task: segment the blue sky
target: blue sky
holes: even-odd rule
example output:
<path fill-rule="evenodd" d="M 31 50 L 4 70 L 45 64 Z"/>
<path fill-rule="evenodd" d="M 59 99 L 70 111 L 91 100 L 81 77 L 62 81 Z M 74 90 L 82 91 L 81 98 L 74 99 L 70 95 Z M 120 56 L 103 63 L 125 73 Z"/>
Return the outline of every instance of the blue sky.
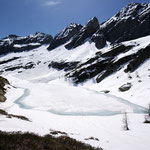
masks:
<path fill-rule="evenodd" d="M 133 2 L 133 0 L 0 0 L 0 38 L 4 37 L 10 34 L 14 34 L 22 36 L 34 33 L 34 32 L 38 31 L 50 34 L 54 36 L 57 33 L 63 28 L 69 24 L 73 22 L 82 24 L 83 25 L 91 18 L 95 16 L 98 18 L 99 22 L 102 22 L 113 16 L 116 13 L 123 7 L 129 3 Z M 134 2 L 149 3 L 150 3 L 150 0 L 134 0 Z"/>

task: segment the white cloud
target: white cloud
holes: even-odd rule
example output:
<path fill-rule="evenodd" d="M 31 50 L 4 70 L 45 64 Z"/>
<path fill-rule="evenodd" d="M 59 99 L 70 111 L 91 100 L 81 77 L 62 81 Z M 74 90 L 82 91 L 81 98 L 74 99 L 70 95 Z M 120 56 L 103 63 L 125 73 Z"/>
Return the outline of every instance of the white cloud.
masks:
<path fill-rule="evenodd" d="M 44 3 L 44 6 L 55 6 L 61 4 L 61 2 L 59 1 L 48 1 Z"/>

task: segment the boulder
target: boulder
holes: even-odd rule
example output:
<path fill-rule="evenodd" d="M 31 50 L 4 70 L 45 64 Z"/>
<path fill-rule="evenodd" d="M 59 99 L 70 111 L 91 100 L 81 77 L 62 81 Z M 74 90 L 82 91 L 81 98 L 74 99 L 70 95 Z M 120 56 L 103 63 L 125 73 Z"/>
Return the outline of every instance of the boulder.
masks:
<path fill-rule="evenodd" d="M 124 92 L 129 90 L 132 86 L 132 84 L 130 83 L 126 83 L 128 84 L 125 84 L 120 87 L 119 86 L 119 91 Z"/>
<path fill-rule="evenodd" d="M 6 100 L 6 98 L 3 93 L 1 94 L 0 92 L 0 102 L 5 102 Z"/>
<path fill-rule="evenodd" d="M 103 91 L 99 91 L 106 94 L 110 92 L 109 90 L 101 90 Z"/>

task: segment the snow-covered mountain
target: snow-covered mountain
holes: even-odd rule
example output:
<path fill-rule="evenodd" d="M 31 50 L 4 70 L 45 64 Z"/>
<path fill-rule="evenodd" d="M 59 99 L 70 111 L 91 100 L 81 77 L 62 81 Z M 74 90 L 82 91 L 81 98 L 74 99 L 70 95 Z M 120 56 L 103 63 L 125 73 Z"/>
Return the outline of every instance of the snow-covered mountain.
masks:
<path fill-rule="evenodd" d="M 46 44 L 51 44 L 45 47 L 50 51 L 53 51 L 47 54 L 47 56 L 52 53 L 53 54 L 59 49 L 61 49 L 56 56 L 65 53 L 63 57 L 57 57 L 57 61 L 50 56 L 46 61 L 49 62 L 48 67 L 67 71 L 65 76 L 72 79 L 74 83 L 80 83 L 88 80 L 89 79 L 96 78 L 96 82 L 100 82 L 108 76 L 119 70 L 124 66 L 127 66 L 124 70 L 126 75 L 129 72 L 133 72 L 145 61 L 149 58 L 149 51 L 150 47 L 148 42 L 142 48 L 140 43 L 133 43 L 127 42 L 130 44 L 122 43 L 121 42 L 138 38 L 145 36 L 150 35 L 150 5 L 148 4 L 132 3 L 128 5 L 107 21 L 99 25 L 98 19 L 95 17 L 90 20 L 83 26 L 79 24 L 72 23 L 65 28 L 53 38 L 51 35 L 47 35 L 43 33 L 37 33 L 24 37 L 20 37 L 13 35 L 11 35 L 1 40 L 0 45 L 0 53 L 2 54 L 12 52 L 16 52 L 29 51 L 37 48 L 40 49 Z M 9 60 L 1 61 L 1 64 L 7 63 L 7 67 L 2 68 L 2 71 L 16 70 L 22 68 L 28 69 L 29 68 L 36 67 L 36 63 L 43 61 L 39 59 L 37 62 L 31 61 L 25 63 L 27 64 L 15 64 L 11 66 L 6 62 L 10 62 L 17 59 L 19 59 L 15 57 L 7 59 Z M 66 56 L 67 57 L 73 53 L 81 52 L 80 48 L 89 43 L 89 50 L 94 49 L 91 56 L 87 49 L 87 54 L 83 55 L 82 59 L 73 58 L 73 59 L 67 60 Z M 134 49 L 138 49 L 135 52 L 130 52 Z M 79 53 L 76 57 L 81 57 L 81 54 Z M 103 49 L 108 49 L 104 52 Z M 121 57 L 119 56 L 124 54 L 125 55 Z M 20 62 L 24 60 L 21 58 Z M 34 52 L 33 55 L 37 55 Z M 87 58 L 86 55 L 90 55 Z M 83 58 L 86 57 L 86 59 Z"/>
<path fill-rule="evenodd" d="M 38 32 L 35 32 L 37 33 L 28 36 L 22 37 L 16 36 L 18 35 L 9 35 L 9 36 L 4 38 L 1 40 L 0 41 L 0 55 L 1 55 L 13 52 L 19 52 L 32 50 L 41 46 L 42 45 L 50 43 L 51 39 L 52 41 L 52 36 L 50 35 Z"/>
<path fill-rule="evenodd" d="M 76 30 L 76 33 L 71 36 L 69 34 L 68 41 L 70 38 L 70 42 L 64 46 L 68 49 L 74 48 L 80 45 L 82 45 L 87 38 L 90 42 L 94 42 L 97 48 L 101 48 L 105 46 L 106 45 L 106 41 L 108 41 L 112 43 L 119 43 L 125 41 L 134 39 L 149 35 L 150 33 L 150 27 L 149 29 L 150 23 L 150 4 L 132 3 L 122 9 L 115 15 L 111 18 L 105 22 L 100 24 L 99 23 L 96 17 L 93 18 L 86 23 L 86 25 L 81 28 L 81 24 L 80 27 L 80 31 Z M 61 32 L 57 35 L 62 35 Z M 53 43 L 49 46 L 52 47 Z M 67 28 L 64 30 L 67 30 L 68 26 Z M 63 43 L 59 43 L 60 45 Z M 55 37 L 54 40 L 52 41 L 55 41 Z M 77 26 L 73 27 L 76 28 L 76 27 Z"/>
<path fill-rule="evenodd" d="M 122 9 L 115 15 L 107 21 L 101 24 L 100 31 L 98 32 L 104 32 L 105 35 L 107 40 L 112 42 L 121 42 L 134 39 L 141 37 L 146 36 L 150 34 L 150 27 L 149 29 L 150 23 L 150 19 L 149 21 L 150 15 L 150 4 L 132 3 Z"/>
<path fill-rule="evenodd" d="M 149 150 L 149 135 L 150 127 L 142 123 L 144 114 L 147 112 L 147 107 L 150 102 L 149 99 L 150 65 L 150 4 L 131 3 L 122 9 L 115 15 L 105 22 L 100 24 L 96 16 L 90 20 L 83 26 L 79 24 L 72 23 L 65 28 L 53 38 L 52 36 L 39 32 L 25 37 L 21 37 L 14 35 L 10 35 L 0 41 L 0 72 L 3 77 L 7 78 L 12 86 L 8 88 L 6 95 L 7 99 L 5 103 L 0 103 L 0 109 L 4 109 L 11 113 L 27 116 L 33 122 L 29 123 L 18 120 L 3 117 L 3 121 L 0 126 L 0 130 L 15 131 L 29 131 L 38 133 L 42 135 L 48 133 L 50 128 L 67 132 L 72 137 L 96 146 L 111 150 L 115 149 L 130 150 L 134 149 L 141 150 Z M 131 119 L 129 124 L 131 129 L 128 133 L 121 130 L 122 123 L 121 119 L 123 111 L 126 111 Z M 90 136 L 98 137 L 101 141 L 85 141 Z M 117 147 L 121 145 L 124 147 Z"/>

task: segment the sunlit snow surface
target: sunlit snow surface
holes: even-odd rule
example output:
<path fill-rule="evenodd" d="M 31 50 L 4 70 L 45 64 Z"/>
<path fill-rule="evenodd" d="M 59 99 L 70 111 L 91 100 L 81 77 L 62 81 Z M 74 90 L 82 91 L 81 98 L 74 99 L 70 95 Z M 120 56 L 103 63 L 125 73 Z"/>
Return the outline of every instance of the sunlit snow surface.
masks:
<path fill-rule="evenodd" d="M 16 119 L 10 119 L 0 115 L 0 130 L 9 131 L 28 131 L 38 133 L 42 135 L 49 133 L 51 129 L 63 131 L 67 132 L 69 136 L 90 144 L 94 146 L 99 146 L 109 150 L 134 150 L 132 149 L 141 150 L 149 150 L 150 145 L 149 140 L 150 136 L 149 132 L 150 130 L 150 126 L 143 124 L 144 118 L 144 112 L 149 102 L 149 93 L 150 87 L 148 83 L 150 83 L 149 70 L 149 60 L 144 63 L 135 73 L 130 74 L 133 78 L 129 79 L 127 74 L 124 73 L 124 68 L 110 76 L 97 85 L 93 79 L 88 81 L 82 85 L 74 86 L 72 81 L 64 78 L 64 71 L 59 71 L 48 68 L 48 64 L 52 61 L 81 61 L 83 62 L 94 56 L 98 49 L 96 49 L 93 43 L 86 42 L 85 44 L 73 50 L 68 51 L 63 46 L 59 47 L 52 51 L 48 52 L 45 45 L 30 52 L 12 53 L 0 58 L 0 61 L 7 60 L 13 57 L 21 57 L 20 59 L 12 61 L 7 64 L 0 65 L 0 69 L 11 66 L 14 66 L 21 63 L 25 65 L 26 63 L 31 62 L 38 63 L 39 60 L 42 62 L 33 69 L 26 70 L 20 69 L 19 71 L 23 71 L 22 73 L 18 73 L 18 69 L 17 71 L 7 72 L 3 74 L 15 88 L 9 89 L 6 96 L 8 98 L 6 102 L 0 104 L 0 108 L 7 110 L 10 113 L 18 115 L 23 115 L 29 118 L 33 122 L 27 122 Z M 136 40 L 125 42 L 126 45 L 140 44 L 139 48 L 147 46 L 150 40 L 150 36 Z M 128 112 L 130 131 L 124 132 L 122 120 L 124 111 Z M 123 93 L 118 91 L 118 87 L 129 82 L 133 85 L 130 90 Z M 83 140 L 91 136 L 97 137 L 101 141 L 93 141 L 91 140 L 87 141 Z M 102 53 L 107 52 L 110 46 L 109 45 L 102 49 L 101 50 Z M 139 49 L 133 49 L 130 52 L 124 53 L 125 56 L 129 54 L 134 53 Z M 108 90 L 111 92 L 107 94 L 102 93 L 103 90 Z M 120 55 L 118 59 L 122 58 L 124 55 Z M 135 76 L 140 75 L 140 79 Z M 137 81 L 142 80 L 142 83 Z"/>

